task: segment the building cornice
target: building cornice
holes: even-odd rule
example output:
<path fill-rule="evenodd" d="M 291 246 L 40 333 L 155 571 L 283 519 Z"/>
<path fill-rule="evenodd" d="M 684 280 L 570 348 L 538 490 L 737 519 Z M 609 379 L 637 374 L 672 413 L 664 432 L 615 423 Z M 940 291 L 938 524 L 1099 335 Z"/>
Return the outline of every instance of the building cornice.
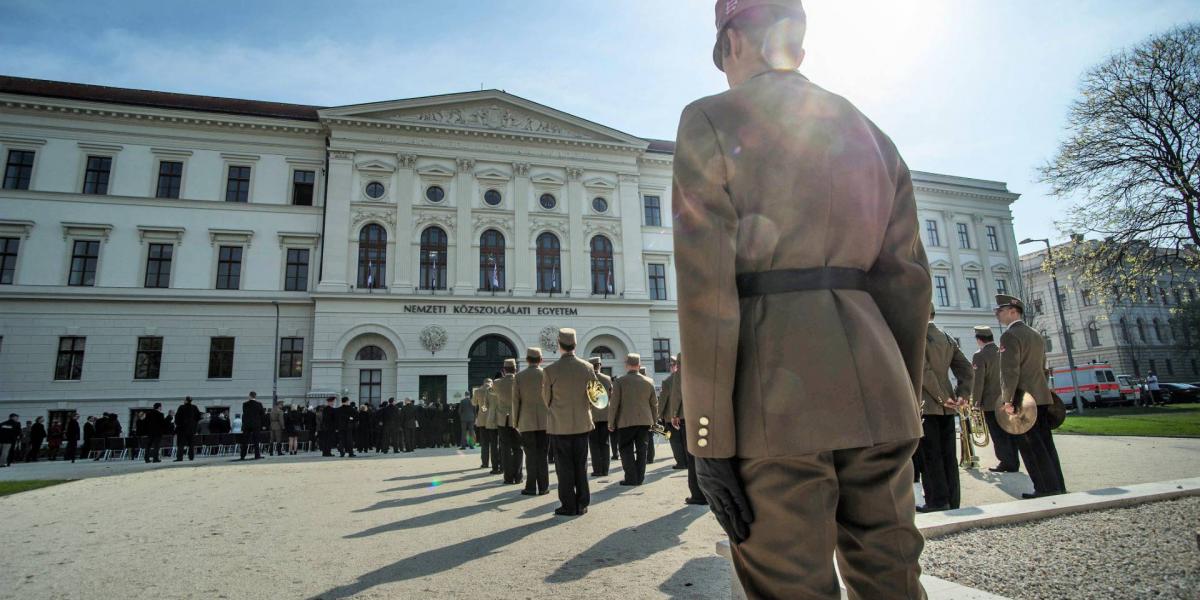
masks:
<path fill-rule="evenodd" d="M 88 287 L 15 285 L 0 287 L 0 301 L 11 300 L 83 301 L 142 302 L 203 303 L 232 304 L 256 304 L 276 302 L 283 304 L 313 304 L 309 294 L 304 292 L 273 292 L 246 290 L 212 290 L 168 288 L 164 289 L 133 287 Z"/>
<path fill-rule="evenodd" d="M 0 200 L 53 201 L 78 202 L 92 204 L 106 204 L 148 206 L 230 211 L 265 212 L 300 214 L 318 216 L 322 215 L 322 207 L 315 207 L 253 203 L 240 203 L 211 200 L 162 199 L 146 197 L 86 195 L 74 193 L 25 190 L 0 190 Z"/>
<path fill-rule="evenodd" d="M 349 127 L 356 129 L 378 129 L 419 133 L 451 135 L 457 137 L 468 137 L 596 149 L 613 151 L 639 155 L 645 152 L 644 148 L 627 144 L 539 134 L 527 134 L 509 130 L 490 130 L 440 125 L 426 125 L 410 122 L 360 118 L 323 117 L 321 123 L 331 126 Z"/>

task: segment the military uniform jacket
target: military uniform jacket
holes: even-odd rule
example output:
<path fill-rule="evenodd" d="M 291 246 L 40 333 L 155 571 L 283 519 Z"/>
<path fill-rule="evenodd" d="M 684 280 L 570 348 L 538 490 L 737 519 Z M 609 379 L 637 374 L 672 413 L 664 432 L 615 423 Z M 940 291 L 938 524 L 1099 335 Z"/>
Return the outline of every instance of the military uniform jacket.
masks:
<path fill-rule="evenodd" d="M 471 402 L 475 409 L 475 423 L 476 427 L 486 427 L 487 412 L 483 409 L 486 405 L 486 391 L 482 385 L 472 390 L 471 398 Z"/>
<path fill-rule="evenodd" d="M 499 427 L 498 414 L 498 391 L 494 381 L 492 386 L 484 388 L 484 404 L 486 408 L 485 417 L 485 427 L 488 429 L 496 429 Z"/>
<path fill-rule="evenodd" d="M 663 380 L 659 397 L 659 404 L 660 410 L 659 419 L 668 421 L 672 418 L 668 415 L 670 406 L 670 399 L 674 382 L 676 378 L 676 373 L 671 373 L 668 377 Z"/>
<path fill-rule="evenodd" d="M 513 411 L 516 418 L 516 427 L 520 432 L 543 431 L 547 429 L 547 416 L 548 412 L 545 401 L 542 396 L 545 374 L 540 366 L 532 366 L 521 371 L 515 377 L 515 390 Z"/>
<path fill-rule="evenodd" d="M 920 239 L 911 174 L 890 139 L 845 99 L 823 90 L 796 72 L 774 71 L 758 75 L 726 92 L 694 102 L 683 111 L 677 137 L 673 189 L 674 240 L 682 353 L 690 358 L 681 375 L 690 451 L 697 457 L 797 456 L 919 438 L 922 434 L 918 408 L 931 289 L 928 261 Z M 866 271 L 865 290 L 823 289 L 738 298 L 737 274 L 817 267 L 843 267 Z M 703 446 L 698 434 L 703 420 L 708 434 Z"/>
<path fill-rule="evenodd" d="M 638 426 L 652 427 L 658 413 L 658 401 L 652 379 L 634 371 L 616 379 L 611 393 L 609 410 L 613 419 L 608 426 L 617 429 Z"/>
<path fill-rule="evenodd" d="M 594 428 L 586 388 L 587 382 L 598 379 L 592 365 L 572 354 L 564 354 L 553 364 L 544 369 L 543 397 L 548 407 L 547 433 L 551 435 L 571 435 L 591 432 Z"/>
<path fill-rule="evenodd" d="M 511 374 L 507 374 L 499 379 L 494 381 L 493 388 L 496 394 L 496 398 L 495 405 L 496 413 L 494 417 L 498 428 L 513 427 L 515 425 L 513 408 L 515 392 L 515 375 Z"/>
<path fill-rule="evenodd" d="M 1038 405 L 1047 405 L 1053 403 L 1045 371 L 1045 339 L 1022 321 L 1016 321 L 1002 334 L 1000 342 L 1001 364 L 1001 403 L 1007 403 L 1017 399 L 1019 393 L 1030 393 Z"/>
<path fill-rule="evenodd" d="M 284 418 L 285 417 L 283 408 L 279 406 L 275 406 L 269 411 L 270 429 L 273 431 L 282 431 L 285 425 Z"/>
<path fill-rule="evenodd" d="M 971 359 L 974 372 L 972 387 L 972 401 L 984 411 L 994 411 L 998 409 L 1001 392 L 1000 377 L 1000 354 L 998 346 L 994 343 L 989 343 L 976 352 Z"/>
<path fill-rule="evenodd" d="M 682 388 L 682 379 L 677 377 L 673 382 L 667 401 L 667 405 L 663 412 L 667 420 L 675 418 L 684 419 L 684 408 Z M 682 371 L 683 367 L 681 365 L 676 374 Z"/>
<path fill-rule="evenodd" d="M 476 418 L 476 410 L 471 398 L 465 397 L 458 403 L 459 419 L 461 423 L 473 423 Z"/>
<path fill-rule="evenodd" d="M 609 419 L 611 404 L 611 399 L 614 387 L 614 382 L 613 378 L 601 372 L 596 372 L 597 377 L 603 386 L 610 399 L 610 406 L 603 409 L 598 409 L 593 406 L 591 409 L 592 415 L 592 419 L 594 423 L 607 422 L 611 419 Z"/>
<path fill-rule="evenodd" d="M 922 414 L 927 415 L 955 415 L 957 411 L 944 407 L 943 402 L 951 401 L 961 397 L 967 397 L 972 385 L 973 371 L 969 362 L 952 339 L 933 323 L 929 323 L 927 330 L 927 343 L 925 351 L 925 366 L 922 387 Z M 951 370 L 958 382 L 956 387 L 952 387 L 948 375 Z"/>

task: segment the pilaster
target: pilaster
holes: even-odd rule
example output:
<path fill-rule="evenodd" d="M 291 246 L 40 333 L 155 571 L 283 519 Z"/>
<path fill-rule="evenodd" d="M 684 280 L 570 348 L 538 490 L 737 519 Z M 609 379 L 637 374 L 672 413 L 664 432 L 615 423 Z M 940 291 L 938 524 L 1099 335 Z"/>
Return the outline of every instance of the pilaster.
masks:
<path fill-rule="evenodd" d="M 508 271 L 510 283 L 515 295 L 524 296 L 532 295 L 534 290 L 534 269 L 533 260 L 536 250 L 531 247 L 529 237 L 530 228 L 529 213 L 531 199 L 531 181 L 529 175 L 530 165 L 526 163 L 513 163 L 515 220 L 514 225 L 513 238 L 510 242 L 512 261 Z"/>
<path fill-rule="evenodd" d="M 641 231 L 642 217 L 641 202 L 638 176 L 634 174 L 620 174 L 618 194 L 621 208 L 621 218 L 624 280 L 623 290 L 627 299 L 645 299 L 647 295 L 647 280 L 642 256 L 643 242 Z"/>
<path fill-rule="evenodd" d="M 322 292 L 346 292 L 350 289 L 347 277 L 348 264 L 350 215 L 350 201 L 352 194 L 354 152 L 345 151 L 330 151 L 327 182 L 328 192 L 325 220 L 325 236 L 322 242 L 322 263 L 321 280 L 316 288 Z"/>
<path fill-rule="evenodd" d="M 570 290 L 573 296 L 586 298 L 591 294 L 590 254 L 583 224 L 583 213 L 586 200 L 585 190 L 581 180 L 582 176 L 582 168 L 568 168 L 567 203 L 570 234 L 569 240 L 572 277 Z"/>

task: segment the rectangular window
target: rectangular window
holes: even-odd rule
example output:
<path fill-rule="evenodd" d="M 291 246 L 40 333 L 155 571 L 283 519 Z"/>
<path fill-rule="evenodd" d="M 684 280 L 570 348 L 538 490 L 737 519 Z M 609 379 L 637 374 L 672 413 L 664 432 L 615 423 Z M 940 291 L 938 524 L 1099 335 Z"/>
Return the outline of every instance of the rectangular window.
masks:
<path fill-rule="evenodd" d="M 233 290 L 240 289 L 240 277 L 243 247 L 237 246 L 221 246 L 219 250 L 216 289 Z"/>
<path fill-rule="evenodd" d="M 997 278 L 995 281 L 998 294 L 1008 294 L 1007 281 L 1003 278 Z"/>
<path fill-rule="evenodd" d="M 663 338 L 655 338 L 653 341 L 653 355 L 654 369 L 656 373 L 667 373 L 670 369 L 670 359 L 671 355 L 670 340 Z"/>
<path fill-rule="evenodd" d="M 159 170 L 156 197 L 161 198 L 178 199 L 180 195 L 183 167 L 183 163 L 176 161 L 163 161 L 159 163 Z"/>
<path fill-rule="evenodd" d="M 0 284 L 13 284 L 15 276 L 15 272 L 20 241 L 18 238 L 0 238 Z"/>
<path fill-rule="evenodd" d="M 285 277 L 285 291 L 306 291 L 308 287 L 309 249 L 301 249 L 289 248 L 287 251 L 287 259 Z"/>
<path fill-rule="evenodd" d="M 981 305 L 980 300 L 980 293 L 978 281 L 976 278 L 966 278 L 970 302 L 973 308 L 980 308 Z"/>
<path fill-rule="evenodd" d="M 960 248 L 965 249 L 970 249 L 971 247 L 968 225 L 963 223 L 957 223 L 957 231 Z"/>
<path fill-rule="evenodd" d="M 108 188 L 112 158 L 104 156 L 88 156 L 87 160 L 82 193 L 87 194 L 96 194 L 103 195 L 108 193 Z"/>
<path fill-rule="evenodd" d="M 648 264 L 648 271 L 650 298 L 653 300 L 667 300 L 667 293 L 665 265 L 661 264 Z"/>
<path fill-rule="evenodd" d="M 134 378 L 138 380 L 159 380 L 163 343 L 163 337 L 139 337 L 135 365 Z"/>
<path fill-rule="evenodd" d="M 210 341 L 210 348 L 208 374 L 208 379 L 227 379 L 232 378 L 235 341 L 234 337 L 212 337 Z"/>
<path fill-rule="evenodd" d="M 1094 348 L 1101 345 L 1099 330 L 1095 323 L 1093 323 L 1088 327 L 1089 342 L 1090 346 Z"/>
<path fill-rule="evenodd" d="M 1090 290 L 1083 290 L 1080 293 L 1082 305 L 1086 307 L 1092 305 L 1092 299 Z"/>
<path fill-rule="evenodd" d="M 988 225 L 986 228 L 986 233 L 988 240 L 988 246 L 991 251 L 1000 251 L 1000 248 L 997 230 L 995 226 Z"/>
<path fill-rule="evenodd" d="M 659 196 L 644 196 L 645 225 L 655 227 L 661 226 L 661 201 Z"/>
<path fill-rule="evenodd" d="M 307 170 L 295 170 L 293 175 L 292 204 L 300 206 L 312 206 L 313 202 L 315 185 L 315 171 Z"/>
<path fill-rule="evenodd" d="M 228 172 L 226 195 L 226 202 L 237 202 L 244 203 L 248 202 L 250 183 L 251 167 L 247 166 L 230 166 Z"/>
<path fill-rule="evenodd" d="M 297 337 L 286 337 L 280 339 L 279 373 L 279 377 L 284 378 L 297 378 L 302 376 L 304 344 L 304 339 Z"/>
<path fill-rule="evenodd" d="M 1037 293 L 1033 295 L 1032 307 L 1034 314 L 1042 314 L 1044 311 L 1044 307 L 1043 298 L 1041 293 Z"/>
<path fill-rule="evenodd" d="M 935 285 L 938 305 L 944 307 L 950 306 L 950 300 L 947 277 L 938 275 L 940 276 L 935 276 Z"/>
<path fill-rule="evenodd" d="M 145 282 L 145 288 L 170 288 L 170 277 L 173 254 L 173 244 L 150 244 L 148 249 Z"/>
<path fill-rule="evenodd" d="M 86 337 L 65 336 L 60 338 L 55 373 L 55 380 L 81 380 Z"/>
<path fill-rule="evenodd" d="M 98 260 L 98 255 L 100 242 L 93 240 L 76 240 L 73 244 L 71 267 L 68 284 L 72 286 L 94 286 L 95 282 Z"/>
<path fill-rule="evenodd" d="M 378 406 L 381 400 L 382 382 L 382 369 L 360 369 L 359 405 L 363 405 Z"/>
<path fill-rule="evenodd" d="M 937 220 L 926 220 L 927 233 L 929 246 L 934 247 L 940 246 L 940 237 Z"/>
<path fill-rule="evenodd" d="M 33 151 L 19 150 L 10 150 L 8 154 L 3 181 L 3 189 L 22 190 L 29 190 L 35 154 Z"/>

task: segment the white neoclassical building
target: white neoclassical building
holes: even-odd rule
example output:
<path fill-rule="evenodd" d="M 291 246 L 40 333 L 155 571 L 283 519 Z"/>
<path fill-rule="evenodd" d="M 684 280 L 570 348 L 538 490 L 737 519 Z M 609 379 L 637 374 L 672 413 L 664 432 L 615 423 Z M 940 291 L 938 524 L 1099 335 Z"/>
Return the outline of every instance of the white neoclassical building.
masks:
<path fill-rule="evenodd" d="M 0 196 L 0 411 L 32 416 L 50 411 L 113 412 L 124 416 L 160 400 L 172 407 L 186 394 L 211 411 L 236 406 L 249 390 L 300 404 L 332 393 L 365 402 L 407 397 L 454 398 L 530 346 L 542 346 L 555 358 L 552 331 L 563 325 L 578 329 L 582 354 L 604 356 L 613 364 L 627 352 L 641 352 L 657 381 L 666 376 L 666 358 L 679 349 L 670 222 L 672 143 L 641 138 L 496 90 L 335 107 L 316 107 L 0 77 L 0 155 L 5 171 Z M 1020 290 L 1009 204 L 1017 198 L 1000 183 L 914 172 L 942 324 L 967 343 L 972 325 L 990 322 L 991 293 Z"/>

